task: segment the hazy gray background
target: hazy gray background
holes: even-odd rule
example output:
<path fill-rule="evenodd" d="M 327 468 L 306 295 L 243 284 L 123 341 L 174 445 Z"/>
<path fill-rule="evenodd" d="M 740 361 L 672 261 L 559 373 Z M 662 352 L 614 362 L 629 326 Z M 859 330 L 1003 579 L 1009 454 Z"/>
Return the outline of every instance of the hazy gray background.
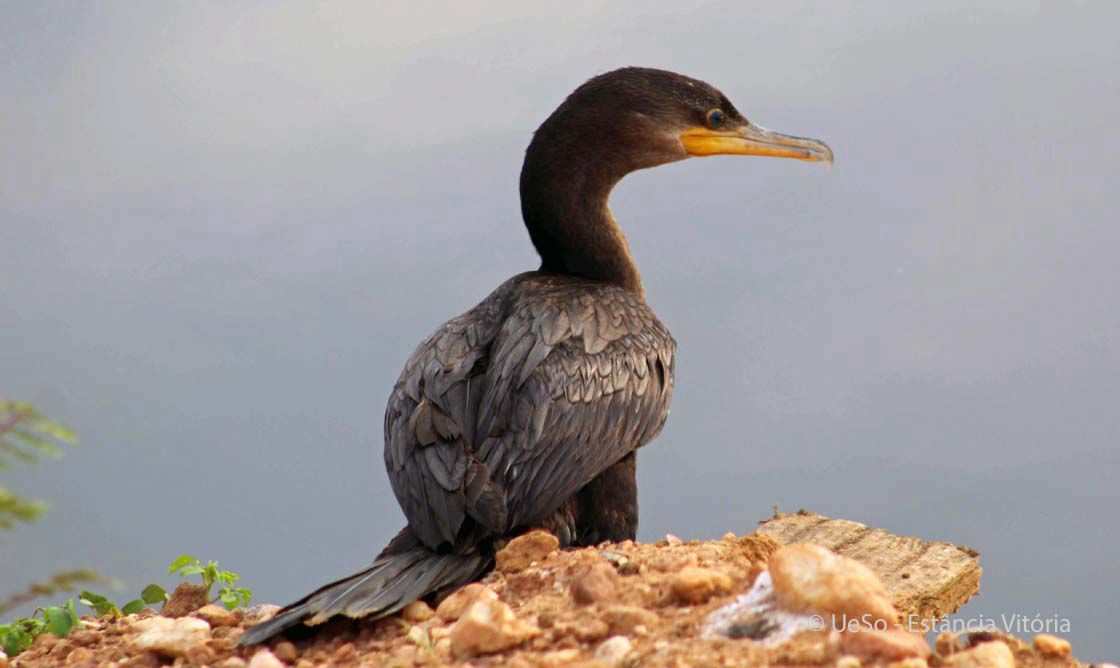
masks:
<path fill-rule="evenodd" d="M 661 8 L 571 2 L 559 10 L 503 4 L 58 3 L 5 2 L 0 11 L 0 392 L 35 402 L 77 430 L 84 444 L 61 460 L 3 473 L 6 484 L 50 498 L 54 508 L 41 523 L 4 539 L 0 591 L 15 591 L 33 576 L 90 564 L 138 589 L 183 550 L 241 571 L 261 601 L 282 603 L 365 564 L 403 523 L 382 466 L 382 409 L 401 364 L 421 337 L 537 261 L 520 223 L 516 179 L 529 134 L 571 89 L 593 74 L 631 63 L 669 68 L 719 85 L 747 116 L 774 129 L 827 139 L 838 155 L 834 170 L 792 161 L 724 158 L 693 160 L 634 175 L 618 187 L 611 206 L 626 229 L 652 304 L 680 342 L 673 416 L 641 458 L 642 540 L 673 532 L 687 539 L 748 532 L 776 503 L 978 548 L 982 554 L 982 594 L 961 611 L 966 616 L 1020 614 L 1070 618 L 1075 654 L 1086 660 L 1116 657 L 1120 354 L 1117 163 L 1120 153 L 1119 11 L 1115 3 L 1009 3 L 980 9 L 942 3 L 679 3 Z"/>

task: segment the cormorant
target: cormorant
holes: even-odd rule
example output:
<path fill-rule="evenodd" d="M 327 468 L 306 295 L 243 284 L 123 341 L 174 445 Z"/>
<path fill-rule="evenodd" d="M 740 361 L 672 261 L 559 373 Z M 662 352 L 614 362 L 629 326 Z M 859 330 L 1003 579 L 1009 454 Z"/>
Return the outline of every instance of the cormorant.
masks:
<path fill-rule="evenodd" d="M 543 527 L 554 533 L 564 547 L 635 538 L 638 516 L 634 452 L 658 435 L 667 416 L 674 375 L 675 340 L 645 301 L 641 280 L 622 232 L 607 205 L 613 186 L 629 172 L 697 156 L 725 154 L 781 157 L 832 162 L 832 151 L 820 141 L 777 134 L 746 120 L 720 91 L 704 82 L 663 70 L 624 67 L 592 78 L 575 90 L 540 126 L 527 149 L 519 183 L 523 219 L 541 262 L 540 269 L 511 277 L 474 308 L 440 326 L 410 356 L 389 398 L 384 424 L 384 456 L 392 487 L 409 522 L 367 569 L 316 591 L 245 632 L 241 643 L 255 644 L 299 623 L 314 625 L 337 615 L 377 618 L 392 614 L 416 599 L 437 600 L 488 572 L 501 543 L 530 528 Z"/>

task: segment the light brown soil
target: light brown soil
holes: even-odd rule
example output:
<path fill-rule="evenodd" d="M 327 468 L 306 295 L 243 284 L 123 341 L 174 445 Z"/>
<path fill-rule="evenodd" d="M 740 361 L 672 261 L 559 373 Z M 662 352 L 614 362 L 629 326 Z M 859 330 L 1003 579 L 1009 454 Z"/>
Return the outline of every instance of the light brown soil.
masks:
<path fill-rule="evenodd" d="M 726 535 L 721 540 L 683 543 L 671 537 L 653 544 L 626 542 L 576 550 L 557 551 L 514 572 L 493 572 L 483 580 L 521 619 L 537 625 L 541 632 L 521 645 L 499 653 L 458 659 L 451 657 L 448 623 L 422 609 L 412 608 L 409 622 L 398 616 L 374 622 L 335 620 L 295 639 L 274 638 L 265 646 L 288 666 L 379 666 L 410 668 L 414 666 L 507 666 L 511 668 L 590 667 L 608 668 L 612 664 L 594 659 L 599 644 L 613 635 L 626 635 L 633 647 L 628 655 L 614 666 L 679 668 L 717 666 L 835 666 L 842 656 L 836 632 L 806 632 L 777 647 L 745 639 L 699 637 L 707 615 L 745 591 L 766 565 L 767 558 L 780 544 L 773 536 L 784 532 L 773 530 L 744 536 Z M 242 648 L 235 644 L 245 625 L 244 611 L 235 611 L 239 626 L 213 628 L 211 640 L 174 659 L 129 649 L 136 617 L 87 621 L 88 628 L 73 631 L 66 640 L 42 635 L 29 651 L 10 661 L 14 667 L 69 665 L 85 666 L 150 667 L 165 665 L 237 668 L 248 664 L 261 647 Z M 946 637 L 929 660 L 911 659 L 905 668 L 938 667 L 947 663 L 948 655 L 979 641 L 1005 642 L 1011 649 L 1020 668 L 1062 668 L 1082 665 L 1070 657 L 1045 657 L 1023 641 L 1000 634 L 985 633 L 957 638 L 951 651 Z M 729 576 L 732 588 L 721 594 L 718 587 L 706 600 L 686 602 L 674 584 L 681 571 L 690 566 L 711 569 Z M 579 584 L 585 574 L 609 566 L 609 584 Z M 912 586 L 892 595 L 899 610 L 906 609 L 906 596 L 915 596 Z M 945 600 L 936 605 L 939 614 L 964 602 Z M 572 591 L 585 587 L 579 598 L 592 603 L 579 604 Z M 809 522 L 803 516 L 792 516 L 791 522 Z M 889 578 L 902 575 L 879 574 L 890 586 Z M 849 656 L 840 665 L 855 667 Z M 155 611 L 146 611 L 138 617 L 155 616 Z"/>

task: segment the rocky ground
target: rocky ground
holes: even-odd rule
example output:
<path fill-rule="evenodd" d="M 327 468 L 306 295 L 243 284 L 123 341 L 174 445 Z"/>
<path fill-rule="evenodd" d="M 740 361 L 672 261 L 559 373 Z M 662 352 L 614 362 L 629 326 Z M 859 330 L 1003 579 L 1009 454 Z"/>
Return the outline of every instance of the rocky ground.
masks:
<path fill-rule="evenodd" d="M 1080 666 L 1066 641 L 1051 635 L 1036 636 L 1030 642 L 992 631 L 941 633 L 930 648 L 923 635 L 907 631 L 951 614 L 976 592 L 980 575 L 977 554 L 967 548 L 898 537 L 857 524 L 803 513 L 776 516 L 748 536 L 725 535 L 721 540 L 684 543 L 671 536 L 654 544 L 627 542 L 560 552 L 553 536 L 537 531 L 510 542 L 498 556 L 498 568 L 480 583 L 469 585 L 433 608 L 417 601 L 394 617 L 374 622 L 337 620 L 296 637 L 275 639 L 263 647 L 242 648 L 236 644 L 245 627 L 275 613 L 275 605 L 229 612 L 198 599 L 198 592 L 184 587 L 160 614 L 150 610 L 129 617 L 91 619 L 63 640 L 45 633 L 29 650 L 11 660 L 0 656 L 0 668 L 66 665 L 131 667 L 196 666 L 265 668 L 326 666 L 351 667 L 478 666 L 603 668 L 741 666 L 890 666 L 894 668 L 1063 668 Z"/>

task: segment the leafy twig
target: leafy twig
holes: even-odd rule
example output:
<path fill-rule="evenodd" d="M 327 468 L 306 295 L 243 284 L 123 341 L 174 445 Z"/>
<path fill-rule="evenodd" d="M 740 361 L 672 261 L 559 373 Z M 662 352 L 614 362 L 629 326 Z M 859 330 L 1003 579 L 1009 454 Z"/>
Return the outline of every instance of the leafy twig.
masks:
<path fill-rule="evenodd" d="M 207 600 L 215 601 L 220 599 L 227 609 L 231 610 L 239 606 L 247 606 L 252 598 L 252 591 L 247 588 L 233 586 L 241 576 L 229 571 L 219 570 L 218 562 L 210 561 L 204 565 L 199 559 L 187 554 L 183 554 L 176 558 L 169 567 L 168 574 L 178 574 L 183 577 L 198 574 L 202 576 L 206 592 L 205 596 Z M 213 585 L 219 583 L 225 585 L 219 591 L 218 596 L 214 599 L 210 598 Z"/>

